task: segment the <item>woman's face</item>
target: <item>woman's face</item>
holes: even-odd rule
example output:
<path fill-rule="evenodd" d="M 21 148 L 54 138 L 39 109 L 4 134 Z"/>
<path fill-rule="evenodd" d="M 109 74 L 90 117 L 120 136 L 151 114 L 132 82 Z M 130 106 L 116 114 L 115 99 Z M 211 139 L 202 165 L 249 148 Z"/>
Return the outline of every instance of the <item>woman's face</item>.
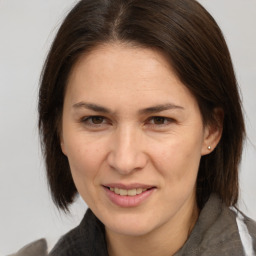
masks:
<path fill-rule="evenodd" d="M 163 226 L 179 223 L 196 208 L 195 191 L 195 185 L 201 156 L 208 153 L 209 129 L 203 126 L 202 120 L 198 105 L 195 99 L 189 91 L 179 80 L 163 55 L 155 50 L 118 44 L 109 44 L 97 48 L 80 59 L 73 69 L 69 79 L 64 102 L 61 145 L 63 152 L 68 158 L 73 178 L 78 191 L 84 200 L 94 213 L 106 226 L 106 230 L 126 235 L 144 235 L 157 230 Z"/>

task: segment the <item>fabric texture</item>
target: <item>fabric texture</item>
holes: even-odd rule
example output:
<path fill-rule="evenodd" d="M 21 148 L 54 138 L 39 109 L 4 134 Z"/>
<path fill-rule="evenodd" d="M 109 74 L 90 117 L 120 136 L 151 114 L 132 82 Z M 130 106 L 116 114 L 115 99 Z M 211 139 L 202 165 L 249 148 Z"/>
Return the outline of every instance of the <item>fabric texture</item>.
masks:
<path fill-rule="evenodd" d="M 35 241 L 25 246 L 16 253 L 8 256 L 47 256 L 47 244 L 45 239 L 42 239 Z"/>
<path fill-rule="evenodd" d="M 59 240 L 59 241 L 50 253 L 49 256 L 106 256 L 108 255 L 106 243 L 105 238 L 105 231 L 104 226 L 95 216 L 90 209 L 88 209 L 80 225 L 76 228 L 72 230 Z"/>
<path fill-rule="evenodd" d="M 219 198 L 213 194 L 201 212 L 198 220 L 186 243 L 184 245 L 174 256 L 183 256 L 187 255 L 192 256 L 202 255 L 209 256 L 218 256 L 216 255 L 225 256 L 254 256 L 253 254 L 251 255 L 246 254 L 244 247 L 242 243 L 239 230 L 237 224 L 237 214 L 229 208 L 223 204 Z M 239 211 L 238 212 L 245 217 L 246 221 L 246 226 L 251 227 L 255 229 L 256 223 L 252 220 L 247 217 Z M 248 233 L 254 242 L 254 254 L 256 251 L 255 243 L 256 239 L 256 232 Z"/>
<path fill-rule="evenodd" d="M 233 210 L 223 204 L 217 195 L 212 195 L 200 213 L 199 218 L 188 239 L 183 246 L 174 256 L 256 256 L 256 223 L 237 210 Z M 88 209 L 80 225 L 61 238 L 49 255 L 52 256 L 108 256 L 107 247 L 105 236 L 104 226 L 95 216 L 90 209 Z M 251 250 L 249 255 L 245 247 L 247 242 L 250 242 Z M 243 221 L 239 225 L 242 229 L 238 227 L 238 222 Z"/>

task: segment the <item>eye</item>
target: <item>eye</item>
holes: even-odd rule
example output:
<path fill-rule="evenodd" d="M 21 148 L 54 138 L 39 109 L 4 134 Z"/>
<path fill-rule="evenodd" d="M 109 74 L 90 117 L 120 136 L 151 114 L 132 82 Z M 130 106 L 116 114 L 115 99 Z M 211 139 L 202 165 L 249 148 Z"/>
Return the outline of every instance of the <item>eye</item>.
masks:
<path fill-rule="evenodd" d="M 151 121 L 153 124 L 160 125 L 165 124 L 167 120 L 165 119 L 167 118 L 161 117 L 156 116 L 158 117 L 153 117 Z"/>
<path fill-rule="evenodd" d="M 97 127 L 101 126 L 105 124 L 108 124 L 108 120 L 105 117 L 101 116 L 90 116 L 86 117 L 83 117 L 81 121 L 81 122 L 87 126 Z"/>
<path fill-rule="evenodd" d="M 151 125 L 161 126 L 162 125 L 167 125 L 174 121 L 173 119 L 160 116 L 154 116 L 156 117 L 151 117 L 148 119 L 148 123 Z"/>
<path fill-rule="evenodd" d="M 104 120 L 104 117 L 100 116 L 92 116 L 94 117 L 90 117 L 90 119 L 91 123 L 96 124 L 102 124 Z"/>

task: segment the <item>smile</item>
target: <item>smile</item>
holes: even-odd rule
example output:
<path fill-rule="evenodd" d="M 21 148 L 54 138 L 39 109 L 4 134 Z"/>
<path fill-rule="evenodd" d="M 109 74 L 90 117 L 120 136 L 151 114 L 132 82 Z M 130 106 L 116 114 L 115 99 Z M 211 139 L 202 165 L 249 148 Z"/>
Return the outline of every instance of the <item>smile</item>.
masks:
<path fill-rule="evenodd" d="M 143 185 L 139 184 L 135 184 L 127 186 L 119 184 L 115 184 L 109 185 L 111 184 L 107 185 L 102 186 L 104 187 L 105 193 L 107 197 L 111 202 L 120 207 L 135 207 L 140 205 L 146 201 L 148 200 L 148 198 L 152 196 L 157 189 L 155 186 Z"/>
<path fill-rule="evenodd" d="M 111 191 L 118 195 L 125 196 L 135 196 L 141 194 L 141 193 L 146 191 L 148 189 L 142 188 L 136 188 L 127 190 L 125 189 L 115 188 L 111 187 L 109 188 L 110 190 Z"/>

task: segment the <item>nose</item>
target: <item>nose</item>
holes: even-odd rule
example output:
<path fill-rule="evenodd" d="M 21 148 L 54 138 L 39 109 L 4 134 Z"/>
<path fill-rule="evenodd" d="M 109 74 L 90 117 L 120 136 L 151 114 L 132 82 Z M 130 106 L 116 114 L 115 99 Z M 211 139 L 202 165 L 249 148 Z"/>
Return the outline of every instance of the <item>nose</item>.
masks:
<path fill-rule="evenodd" d="M 146 166 L 147 162 L 147 154 L 143 150 L 144 145 L 143 140 L 143 134 L 135 128 L 127 127 L 122 128 L 118 129 L 114 133 L 111 142 L 111 149 L 108 155 L 107 159 L 108 163 L 114 170 L 118 172 L 122 175 L 127 175 L 131 173 L 136 170 L 141 170 Z"/>

